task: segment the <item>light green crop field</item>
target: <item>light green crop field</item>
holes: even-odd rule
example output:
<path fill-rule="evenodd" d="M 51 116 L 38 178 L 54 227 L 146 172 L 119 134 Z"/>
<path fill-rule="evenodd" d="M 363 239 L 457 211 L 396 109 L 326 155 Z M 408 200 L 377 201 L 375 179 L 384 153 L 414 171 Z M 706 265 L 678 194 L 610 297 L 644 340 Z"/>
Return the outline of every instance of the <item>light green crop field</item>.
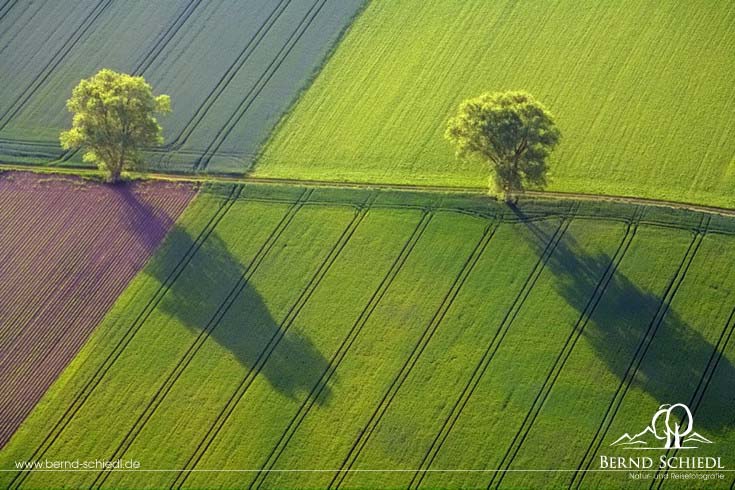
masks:
<path fill-rule="evenodd" d="M 442 132 L 461 101 L 484 92 L 517 89 L 530 91 L 554 113 L 564 138 L 551 159 L 552 176 L 549 190 L 635 196 L 735 207 L 735 59 L 735 3 L 703 0 L 689 2 L 626 0 L 615 2 L 580 2 L 569 0 L 528 2 L 468 0 L 405 0 L 370 2 L 316 80 L 272 136 L 255 168 L 255 176 L 463 186 L 486 186 L 488 171 L 481 163 L 458 163 Z"/>
<path fill-rule="evenodd" d="M 0 485 L 11 488 L 85 487 L 122 488 L 422 487 L 603 486 L 648 487 L 649 482 L 628 480 L 627 474 L 588 472 L 598 467 L 600 455 L 627 455 L 624 450 L 609 445 L 624 433 L 643 430 L 660 404 L 682 402 L 692 407 L 696 431 L 714 442 L 696 454 L 735 458 L 735 398 L 735 220 L 690 212 L 607 203 L 527 200 L 512 208 L 486 198 L 457 195 L 256 185 L 206 185 L 141 274 L 132 282 L 89 341 L 0 453 Z M 50 472 L 18 469 L 26 461 L 117 460 L 138 460 L 141 471 Z M 551 468 L 569 470 L 551 473 L 526 471 Z"/>

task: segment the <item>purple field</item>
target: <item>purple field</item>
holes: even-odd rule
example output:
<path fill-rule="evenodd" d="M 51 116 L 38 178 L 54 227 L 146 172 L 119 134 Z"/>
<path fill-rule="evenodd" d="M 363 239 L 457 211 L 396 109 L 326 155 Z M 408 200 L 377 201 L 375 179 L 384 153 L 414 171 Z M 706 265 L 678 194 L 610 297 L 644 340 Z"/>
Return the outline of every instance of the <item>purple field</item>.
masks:
<path fill-rule="evenodd" d="M 197 190 L 191 185 L 151 182 L 112 186 L 98 184 L 75 178 L 9 172 L 0 174 L 0 393 L 0 448 L 4 445 L 51 384 L 77 352 L 127 284 L 144 265 Z"/>

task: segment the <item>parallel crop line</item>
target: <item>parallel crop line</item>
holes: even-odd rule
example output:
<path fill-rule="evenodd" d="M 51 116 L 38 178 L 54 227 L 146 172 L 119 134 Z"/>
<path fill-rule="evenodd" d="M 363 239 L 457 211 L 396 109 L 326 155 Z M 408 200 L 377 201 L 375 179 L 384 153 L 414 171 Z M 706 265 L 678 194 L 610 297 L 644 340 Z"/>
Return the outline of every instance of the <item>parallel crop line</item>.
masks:
<path fill-rule="evenodd" d="M 35 93 L 46 81 L 51 74 L 73 49 L 86 34 L 100 16 L 109 6 L 113 0 L 100 0 L 88 15 L 84 19 L 78 28 L 66 40 L 42 69 L 38 76 L 35 77 L 33 81 L 10 106 L 0 117 L 0 130 L 4 129 L 9 122 L 23 107 Z"/>
<path fill-rule="evenodd" d="M 246 269 L 217 308 L 210 319 L 173 369 L 159 387 L 111 456 L 108 460 L 115 460 L 121 457 L 130 447 L 166 397 L 176 382 L 198 352 L 238 298 L 273 247 L 293 220 L 312 191 L 306 190 L 284 215 L 259 249 Z M 99 473 L 91 487 L 101 486 L 108 477 L 112 470 L 106 470 Z"/>
<path fill-rule="evenodd" d="M 262 369 L 265 365 L 285 334 L 289 329 L 340 255 L 369 211 L 372 200 L 376 194 L 372 194 L 360 208 L 343 232 L 310 281 L 279 326 L 278 330 L 271 338 L 259 355 L 252 368 L 236 389 L 209 428 L 191 456 L 190 456 L 172 484 L 171 488 L 183 486 L 190 474 L 190 470 L 196 467 L 232 414 Z"/>
<path fill-rule="evenodd" d="M 199 106 L 194 114 L 170 144 L 166 145 L 166 149 L 172 149 L 177 150 L 186 143 L 191 134 L 211 108 L 253 53 L 290 4 L 292 0 L 280 0 L 274 9 L 268 16 L 263 23 L 248 41 L 243 49 L 210 91 Z"/>
<path fill-rule="evenodd" d="M 17 0 L 7 0 L 0 8 L 0 23 L 4 19 L 7 14 L 14 8 L 17 3 Z"/>
<path fill-rule="evenodd" d="M 176 36 L 182 26 L 186 23 L 193 13 L 200 5 L 202 0 L 191 0 L 187 5 L 162 34 L 149 51 L 145 55 L 133 70 L 133 74 L 140 75 L 147 70 L 166 47 L 171 40 Z"/>
<path fill-rule="evenodd" d="M 211 159 L 232 131 L 252 105 L 256 99 L 286 59 L 306 31 L 321 11 L 327 0 L 317 0 L 312 6 L 296 27 L 295 29 L 255 83 L 228 119 L 225 124 L 216 134 L 195 166 L 194 170 L 206 169 Z"/>
<path fill-rule="evenodd" d="M 482 235 L 470 254 L 465 261 L 461 269 L 443 298 L 441 303 L 418 340 L 410 354 L 397 374 L 372 414 L 367 424 L 363 427 L 342 463 L 329 484 L 329 488 L 340 488 L 347 476 L 349 471 L 354 465 L 405 381 L 408 377 L 428 344 L 434 335 L 467 279 L 470 275 L 496 232 L 499 222 L 495 221 L 485 228 Z"/>
<path fill-rule="evenodd" d="M 355 341 L 395 279 L 431 221 L 433 216 L 432 211 L 424 211 L 421 219 L 386 274 L 335 353 L 332 357 L 327 368 L 312 389 L 286 428 L 266 459 L 261 471 L 257 473 L 249 488 L 258 487 L 263 484 L 268 474 L 268 470 L 272 469 L 294 435 L 337 369 L 345 358 Z"/>
<path fill-rule="evenodd" d="M 43 254 L 40 262 L 33 263 L 30 259 L 33 255 L 38 255 L 42 248 L 49 245 L 40 240 L 26 241 L 9 259 L 2 261 L 7 272 L 15 267 L 15 273 L 20 277 L 34 277 L 32 270 L 47 270 L 51 268 L 54 259 L 52 254 Z M 41 307 L 37 303 L 25 304 L 25 310 L 16 313 L 22 305 L 18 303 L 12 313 L 11 319 L 6 318 L 0 330 L 0 344 L 5 345 L 10 344 L 23 333 L 23 327 L 19 325 L 36 315 L 37 311 L 33 306 Z M 26 298 L 31 297 L 38 300 L 45 298 L 53 289 L 58 288 L 53 279 L 49 277 L 45 286 L 39 291 L 32 292 L 37 285 L 34 281 L 21 281 L 14 292 L 14 296 Z M 35 212 L 33 208 L 28 208 L 28 213 L 33 213 L 24 224 L 28 223 L 27 229 L 44 229 L 51 232 L 58 231 L 51 223 L 55 224 L 54 220 L 57 216 L 47 213 L 42 214 Z M 66 247 L 75 251 L 71 253 L 69 267 L 75 268 L 83 262 L 83 252 L 75 247 Z M 54 247 L 62 249 L 80 237 L 69 234 L 65 234 L 54 243 Z M 90 220 L 88 230 L 97 229 L 104 224 L 104 219 L 100 216 L 96 216 Z M 20 204 L 14 208 L 25 213 Z M 0 359 L 0 367 L 4 363 Z"/>
<path fill-rule="evenodd" d="M 637 232 L 639 216 L 641 209 L 638 205 L 622 239 L 576 323 L 572 329 L 526 415 L 521 425 L 512 440 L 498 466 L 501 471 L 494 473 L 487 488 L 494 486 L 499 488 L 507 472 L 524 443 L 573 350 L 601 300 L 607 290 L 609 284 L 626 254 Z"/>
<path fill-rule="evenodd" d="M 54 292 L 60 292 L 67 288 L 73 288 L 80 277 L 58 270 L 55 275 L 46 278 L 46 284 L 36 291 L 37 284 L 32 281 L 26 281 L 17 290 L 17 297 L 26 297 L 33 296 L 36 301 L 25 306 L 24 310 L 17 315 L 3 326 L 3 331 L 0 335 L 4 344 L 11 344 L 18 338 L 22 337 L 29 326 L 30 321 L 43 312 L 49 305 L 43 301 Z M 73 249 L 68 262 L 64 264 L 65 268 L 76 270 L 89 260 L 88 251 L 81 248 L 68 246 L 78 240 L 80 236 L 69 233 L 65 233 L 54 242 L 54 247 L 63 250 Z M 46 254 L 40 262 L 29 263 L 18 271 L 19 277 L 29 277 L 33 274 L 33 270 L 46 271 L 53 268 L 55 259 L 52 254 Z M 103 237 L 99 234 L 94 232 L 103 229 L 107 218 L 102 213 L 89 220 L 84 239 L 90 242 Z M 31 257 L 34 249 L 28 250 L 24 247 L 17 256 L 22 257 Z M 47 214 L 44 223 L 53 222 L 57 217 L 52 214 Z M 119 234 L 118 240 L 124 238 L 124 234 Z M 0 363 L 0 370 L 4 364 L 5 358 Z M 54 227 L 44 226 L 46 230 Z M 76 298 L 77 302 L 84 298 Z"/>
<path fill-rule="evenodd" d="M 20 338 L 29 325 L 31 320 L 36 320 L 35 324 L 43 324 L 55 319 L 57 320 L 63 319 L 65 323 L 74 327 L 59 332 L 47 331 L 42 337 L 32 336 L 26 336 L 25 342 L 15 346 L 14 350 L 24 347 L 26 343 L 42 344 L 47 336 L 68 336 L 76 331 L 76 326 L 81 326 L 83 322 L 77 322 L 82 316 L 88 314 L 84 307 L 87 296 L 84 294 L 74 296 L 61 310 L 54 310 L 52 305 L 41 302 L 36 309 L 35 313 L 29 318 L 29 324 L 22 326 L 21 331 L 15 338 Z M 106 266 L 102 262 L 86 276 L 86 284 L 105 285 L 99 297 L 104 297 L 109 291 L 123 286 L 111 279 L 117 277 L 119 273 L 127 267 L 125 263 L 115 262 L 110 266 Z M 54 291 L 68 289 L 73 290 L 79 288 L 78 284 L 82 277 L 78 276 L 61 282 L 49 277 L 49 286 L 41 292 L 34 293 L 42 299 L 48 296 L 47 290 L 53 286 Z M 106 243 L 106 248 L 119 249 L 130 238 L 119 233 L 112 242 Z M 88 241 L 93 245 L 91 249 L 99 248 L 99 241 L 104 242 L 104 236 L 97 233 L 90 236 Z M 158 200 L 155 204 L 166 210 L 171 203 L 178 200 L 176 196 L 171 196 L 166 200 Z M 28 353 L 23 356 L 33 358 L 37 355 L 38 345 Z M 44 358 L 46 363 L 64 352 L 55 352 Z M 5 363 L 10 361 L 11 357 L 9 356 L 0 361 L 0 373 Z M 87 227 L 88 231 L 102 228 L 94 225 L 94 221 Z M 85 291 L 87 287 L 83 284 L 80 291 Z M 71 336 L 72 342 L 77 337 Z M 79 261 L 75 261 L 73 268 Z M 54 315 L 51 319 L 48 315 Z M 85 251 L 81 250 L 80 255 Z"/>
<path fill-rule="evenodd" d="M 166 295 L 174 283 L 182 273 L 203 244 L 235 202 L 242 190 L 242 186 L 234 185 L 229 194 L 223 201 L 212 217 L 156 291 L 135 319 L 128 330 L 118 342 L 110 355 L 100 366 L 77 394 L 69 406 L 32 454 L 29 459 L 40 459 L 53 444 L 99 384 L 157 306 Z M 20 470 L 10 483 L 9 487 L 18 488 L 31 472 L 27 470 Z"/>
<path fill-rule="evenodd" d="M 729 317 L 708 361 L 702 376 L 688 405 L 695 416 L 699 407 L 704 397 L 705 393 L 716 370 L 718 365 L 721 360 L 735 330 L 735 307 L 731 312 Z M 656 486 L 660 489 L 663 483 L 656 484 L 660 470 L 656 472 L 649 488 L 652 489 Z M 665 456 L 668 457 L 672 450 L 670 449 L 665 451 Z M 673 457 L 680 452 L 674 448 Z M 666 475 L 670 472 L 668 467 L 663 474 Z M 668 478 L 664 476 L 661 478 Z"/>
<path fill-rule="evenodd" d="M 556 230 L 548 242 L 505 315 L 491 341 L 460 394 L 424 456 L 408 487 L 419 488 L 427 473 L 426 469 L 430 468 L 432 464 L 480 382 L 493 358 L 500 347 L 507 332 L 525 303 L 546 265 L 569 226 L 572 218 L 567 216 Z M 570 210 L 572 217 L 574 211 Z"/>
<path fill-rule="evenodd" d="M 666 315 L 679 287 L 682 283 L 695 256 L 701 244 L 709 223 L 710 217 L 706 218 L 706 224 L 702 226 L 705 220 L 704 215 L 696 231 L 678 268 L 676 273 L 669 283 L 661 300 L 658 309 L 634 355 L 607 409 L 599 426 L 569 483 L 570 487 L 575 486 L 579 488 L 589 468 L 607 433 L 620 407 L 655 336 Z"/>
<path fill-rule="evenodd" d="M 140 75 L 148 69 L 176 35 L 180 29 L 188 20 L 201 3 L 201 0 L 191 0 L 158 39 L 150 50 L 149 49 L 133 71 L 133 74 Z M 63 151 L 52 164 L 56 164 L 66 162 L 72 158 L 81 150 L 77 149 Z M 58 146 L 54 149 L 58 150 Z"/>

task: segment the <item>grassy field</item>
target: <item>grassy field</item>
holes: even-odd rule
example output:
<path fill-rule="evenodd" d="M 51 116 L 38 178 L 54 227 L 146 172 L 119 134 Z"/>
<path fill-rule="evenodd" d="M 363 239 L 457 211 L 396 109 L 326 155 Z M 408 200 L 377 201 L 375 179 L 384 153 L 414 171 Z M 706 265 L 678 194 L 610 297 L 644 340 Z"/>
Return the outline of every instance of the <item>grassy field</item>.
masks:
<path fill-rule="evenodd" d="M 0 12 L 0 72 L 6 74 L 0 100 L 0 155 L 6 160 L 42 163 L 59 159 L 64 163 L 81 163 L 79 155 L 62 154 L 58 141 L 58 131 L 71 125 L 71 116 L 63 106 L 77 82 L 105 67 L 145 76 L 156 92 L 171 95 L 173 113 L 161 119 L 165 138 L 164 148 L 147 155 L 150 164 L 160 169 L 241 172 L 249 167 L 256 152 L 278 120 L 309 81 L 341 33 L 362 5 L 363 0 L 264 0 L 232 1 L 174 0 L 163 2 L 74 1 L 60 5 L 53 2 L 6 2 Z"/>
<path fill-rule="evenodd" d="M 554 112 L 564 138 L 551 160 L 552 178 L 549 190 L 648 197 L 735 207 L 735 141 L 730 134 L 735 122 L 735 5 L 728 2 L 696 1 L 687 3 L 634 0 L 586 3 L 563 0 L 552 2 L 407 0 L 369 3 L 316 80 L 269 141 L 254 171 L 257 176 L 466 186 L 487 184 L 487 170 L 481 164 L 457 162 L 442 133 L 461 100 L 488 91 L 519 89 L 530 91 Z"/>
<path fill-rule="evenodd" d="M 0 454 L 0 468 L 15 471 L 15 461 L 135 458 L 147 472 L 94 471 L 74 473 L 4 471 L 0 483 L 10 488 L 73 487 L 409 487 L 554 485 L 635 485 L 619 474 L 441 471 L 450 470 L 596 468 L 598 454 L 623 454 L 608 445 L 623 433 L 645 427 L 659 403 L 685 402 L 694 408 L 696 430 L 716 442 L 716 449 L 705 449 L 726 459 L 735 456 L 733 412 L 735 263 L 735 224 L 732 220 L 681 211 L 611 204 L 527 200 L 512 209 L 480 197 L 398 192 L 253 185 L 209 186 L 189 206 L 152 261 L 125 291 L 89 341 Z M 287 472 L 283 469 L 330 470 L 321 472 Z M 399 472 L 353 471 L 403 469 Z M 250 471 L 212 473 L 221 469 Z"/>

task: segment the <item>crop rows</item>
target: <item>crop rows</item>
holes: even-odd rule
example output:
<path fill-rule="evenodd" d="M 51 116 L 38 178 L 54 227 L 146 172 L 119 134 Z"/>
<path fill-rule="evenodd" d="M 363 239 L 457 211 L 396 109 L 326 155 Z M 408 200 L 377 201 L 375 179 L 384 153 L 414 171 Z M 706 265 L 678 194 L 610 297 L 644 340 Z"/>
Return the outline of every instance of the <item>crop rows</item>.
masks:
<path fill-rule="evenodd" d="M 728 134 L 735 121 L 735 40 L 731 27 L 735 19 L 735 5 L 721 2 L 699 2 L 685 6 L 669 0 L 659 3 L 654 11 L 642 0 L 595 4 L 583 9 L 573 0 L 554 3 L 520 4 L 512 2 L 412 0 L 397 2 L 370 2 L 311 86 L 270 138 L 255 168 L 256 176 L 354 182 L 462 186 L 485 186 L 488 168 L 480 161 L 458 162 L 444 135 L 447 120 L 456 112 L 461 101 L 488 91 L 527 90 L 552 110 L 564 138 L 549 160 L 554 175 L 548 190 L 645 197 L 733 207 L 735 141 Z"/>
<path fill-rule="evenodd" d="M 93 329 L 127 284 L 143 266 L 192 196 L 194 188 L 165 184 L 147 184 L 111 189 L 70 179 L 45 180 L 30 174 L 17 173 L 0 176 L 0 228 L 1 260 L 0 275 L 0 385 L 4 394 L 0 401 L 3 423 L 0 432 L 0 446 L 4 444 L 63 369 L 79 350 Z"/>
<path fill-rule="evenodd" d="M 707 217 L 677 216 L 679 225 L 654 211 L 630 206 L 596 219 L 578 205 L 545 211 L 543 206 L 464 208 L 460 202 L 381 192 L 354 193 L 281 187 L 265 191 L 252 187 L 232 186 L 202 191 L 151 262 L 125 292 L 85 348 L 1 454 L 3 466 L 16 459 L 55 459 L 95 454 L 105 458 L 135 458 L 161 473 L 103 472 L 65 474 L 66 485 L 113 488 L 149 485 L 182 488 L 209 486 L 425 487 L 559 484 L 611 484 L 610 475 L 572 472 L 553 476 L 505 471 L 553 464 L 586 469 L 602 447 L 632 423 L 647 423 L 637 409 L 675 400 L 692 403 L 701 433 L 716 438 L 731 429 L 721 416 L 733 407 L 719 389 L 732 382 L 733 276 L 711 272 L 733 266 L 732 235 L 710 230 Z M 55 485 L 57 474 L 24 471 L 1 475 L 10 488 Z M 662 378 L 652 375 L 681 357 L 685 347 L 691 360 Z M 116 424 L 95 424 L 114 409 Z M 553 455 L 543 449 L 558 437 L 560 445 Z M 455 468 L 497 470 L 484 472 L 443 472 Z M 201 472 L 216 469 L 241 470 L 221 473 Z M 400 468 L 400 472 L 363 471 Z"/>
<path fill-rule="evenodd" d="M 339 2 L 332 0 L 250 0 L 245 4 L 228 0 L 209 2 L 186 0 L 146 5 L 131 10 L 123 3 L 101 0 L 95 3 L 76 2 L 64 8 L 53 3 L 18 5 L 0 10 L 0 15 L 14 14 L 13 22 L 27 27 L 24 31 L 11 29 L 2 43 L 11 56 L 3 57 L 0 66 L 7 64 L 7 72 L 14 74 L 3 94 L 0 118 L 0 153 L 9 161 L 47 163 L 50 159 L 59 164 L 80 163 L 77 152 L 61 152 L 57 141 L 58 133 L 71 122 L 63 103 L 79 79 L 105 67 L 145 76 L 156 91 L 172 95 L 173 113 L 162 121 L 166 132 L 166 146 L 148 153 L 148 159 L 159 167 L 183 170 L 246 171 L 266 135 L 303 88 L 362 4 L 362 0 Z M 51 33 L 29 37 L 31 32 Z"/>

